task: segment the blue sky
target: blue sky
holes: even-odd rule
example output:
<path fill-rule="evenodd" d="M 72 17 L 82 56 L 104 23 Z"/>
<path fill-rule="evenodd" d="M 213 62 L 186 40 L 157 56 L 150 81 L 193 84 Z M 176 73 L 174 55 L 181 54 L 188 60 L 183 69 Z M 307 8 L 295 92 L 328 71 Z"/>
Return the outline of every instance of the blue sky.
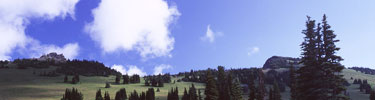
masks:
<path fill-rule="evenodd" d="M 231 68 L 238 68 L 259 67 L 263 66 L 265 60 L 273 55 L 295 57 L 300 57 L 300 45 L 303 36 L 300 32 L 305 28 L 306 14 L 319 22 L 322 18 L 323 14 L 327 14 L 329 23 L 341 41 L 337 44 L 342 49 L 337 53 L 345 59 L 342 63 L 347 67 L 360 66 L 375 68 L 373 61 L 374 54 L 375 12 L 375 1 L 371 0 L 354 1 L 350 0 L 322 0 L 314 1 L 292 0 L 237 0 L 233 1 L 227 0 L 104 0 L 46 0 L 27 1 L 17 0 L 9 0 L 0 2 L 0 48 L 0 59 L 12 59 L 28 57 L 37 57 L 45 53 L 52 52 L 64 53 L 69 59 L 82 59 L 97 60 L 124 73 L 152 74 L 169 72 L 173 73 L 195 69 L 216 68 L 219 64 Z"/>

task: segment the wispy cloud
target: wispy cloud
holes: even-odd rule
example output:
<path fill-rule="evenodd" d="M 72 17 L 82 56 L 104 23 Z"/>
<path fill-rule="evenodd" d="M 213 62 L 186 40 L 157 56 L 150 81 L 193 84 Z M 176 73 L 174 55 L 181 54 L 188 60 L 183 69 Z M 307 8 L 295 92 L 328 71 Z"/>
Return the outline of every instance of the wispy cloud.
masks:
<path fill-rule="evenodd" d="M 28 40 L 33 39 L 25 34 L 25 30 L 29 22 L 29 18 L 39 18 L 45 20 L 52 20 L 58 17 L 64 18 L 68 15 L 74 18 L 74 12 L 75 6 L 78 0 L 0 0 L 0 56 L 0 60 L 7 60 L 11 58 L 9 55 L 13 52 L 16 47 L 24 47 L 28 44 Z"/>
<path fill-rule="evenodd" d="M 111 67 L 111 68 L 116 70 L 118 71 L 124 75 L 126 74 L 131 75 L 138 74 L 136 75 L 144 76 L 148 74 L 141 69 L 134 65 L 127 65 L 127 69 L 122 65 L 118 65 L 116 64 Z"/>
<path fill-rule="evenodd" d="M 253 55 L 259 52 L 260 50 L 260 48 L 255 46 L 255 47 L 250 48 L 248 52 L 247 53 L 248 57 L 249 56 Z"/>
<path fill-rule="evenodd" d="M 163 70 L 169 69 L 173 67 L 172 66 L 167 64 L 160 64 L 162 65 L 155 66 L 154 69 L 154 75 L 163 74 Z"/>
<path fill-rule="evenodd" d="M 207 42 L 213 43 L 214 42 L 216 37 L 221 36 L 224 34 L 221 32 L 215 32 L 211 29 L 211 25 L 208 25 L 207 28 L 206 34 L 203 36 L 201 38 L 202 41 L 209 41 Z"/>
<path fill-rule="evenodd" d="M 125 52 L 133 50 L 139 52 L 141 57 L 146 58 L 160 57 L 163 56 L 171 57 L 170 52 L 174 47 L 174 39 L 171 35 L 169 27 L 171 23 L 175 21 L 181 14 L 177 11 L 177 6 L 168 4 L 167 1 L 161 0 L 102 0 L 98 7 L 92 10 L 94 19 L 93 22 L 86 25 L 86 30 L 89 34 L 93 40 L 99 43 L 104 53 L 111 53 L 117 51 L 125 51 Z M 112 18 L 108 18 L 109 15 Z"/>

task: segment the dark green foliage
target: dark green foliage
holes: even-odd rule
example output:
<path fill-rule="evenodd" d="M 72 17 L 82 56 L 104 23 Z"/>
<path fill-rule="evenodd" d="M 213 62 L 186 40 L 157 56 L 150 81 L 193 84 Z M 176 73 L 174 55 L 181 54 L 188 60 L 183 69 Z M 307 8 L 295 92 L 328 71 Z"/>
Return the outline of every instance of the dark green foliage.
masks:
<path fill-rule="evenodd" d="M 275 92 L 271 89 L 273 88 L 269 88 L 269 93 L 268 97 L 269 95 L 268 100 L 274 100 L 274 94 L 273 93 Z"/>
<path fill-rule="evenodd" d="M 111 86 L 109 85 L 111 84 L 107 82 L 105 86 L 105 88 L 110 88 Z"/>
<path fill-rule="evenodd" d="M 110 100 L 110 96 L 108 92 L 109 91 L 106 91 L 104 96 L 104 100 Z"/>
<path fill-rule="evenodd" d="M 108 67 L 107 68 L 104 64 L 97 61 L 78 60 L 73 60 L 71 61 L 69 60 L 64 63 L 56 64 L 56 66 L 60 66 L 55 70 L 59 73 L 70 75 L 74 75 L 76 74 L 86 76 L 102 76 L 115 75 L 122 74 L 117 71 Z"/>
<path fill-rule="evenodd" d="M 101 90 L 99 89 L 96 94 L 95 100 L 104 100 L 103 96 L 102 98 Z"/>
<path fill-rule="evenodd" d="M 144 92 L 143 91 L 140 95 L 140 96 L 139 100 L 147 100 L 146 97 L 146 93 Z"/>
<path fill-rule="evenodd" d="M 68 76 L 66 74 L 64 78 L 64 83 L 68 82 Z"/>
<path fill-rule="evenodd" d="M 171 91 L 168 92 L 167 100 L 179 100 L 178 92 L 178 88 L 176 87 L 174 90 L 172 87 Z"/>
<path fill-rule="evenodd" d="M 155 95 L 154 88 L 148 88 L 148 90 L 146 92 L 146 100 L 155 100 Z"/>
<path fill-rule="evenodd" d="M 371 92 L 369 98 L 371 100 L 375 100 L 375 91 L 371 90 Z"/>
<path fill-rule="evenodd" d="M 196 92 L 196 89 L 193 83 L 192 85 L 189 89 L 189 100 L 198 100 L 198 96 Z"/>
<path fill-rule="evenodd" d="M 49 68 L 49 65 L 53 65 L 54 62 L 46 61 L 39 61 L 36 59 L 16 59 L 11 63 L 13 63 L 17 64 L 17 68 L 20 69 L 25 69 L 29 67 L 34 68 Z"/>
<path fill-rule="evenodd" d="M 290 82 L 289 86 L 290 84 L 289 88 L 290 86 L 291 99 L 289 100 L 298 100 L 297 97 L 296 87 L 297 85 L 296 77 L 295 70 L 294 66 L 291 66 L 289 70 L 290 74 Z"/>
<path fill-rule="evenodd" d="M 189 95 L 187 91 L 185 87 L 184 92 L 184 93 L 181 100 L 189 100 L 189 98 L 190 100 Z"/>
<path fill-rule="evenodd" d="M 262 70 L 263 69 L 259 69 L 257 70 L 258 74 L 258 88 L 257 86 L 256 91 L 255 98 L 258 100 L 263 100 L 265 95 L 265 90 L 266 92 L 265 88 L 264 75 L 264 74 Z"/>
<path fill-rule="evenodd" d="M 145 86 L 151 86 L 149 85 L 156 87 L 163 87 L 164 85 L 164 83 L 170 83 L 171 81 L 171 77 L 169 73 L 162 75 L 161 74 L 157 75 L 146 76 L 144 77 L 145 81 Z"/>
<path fill-rule="evenodd" d="M 127 98 L 127 96 L 125 88 L 124 88 L 120 89 L 120 90 L 116 92 L 115 99 L 116 100 L 126 100 Z"/>
<path fill-rule="evenodd" d="M 273 99 L 274 100 L 281 100 L 281 96 L 278 84 L 275 79 L 273 87 L 273 94 L 272 92 L 273 96 L 272 95 Z"/>
<path fill-rule="evenodd" d="M 130 83 L 130 79 L 128 74 L 124 75 L 123 76 L 123 84 L 129 84 Z"/>
<path fill-rule="evenodd" d="M 359 72 L 358 71 L 365 74 L 375 75 L 375 70 L 374 69 L 359 67 L 351 67 L 347 69 L 357 70 L 355 71 Z M 352 78 L 351 77 L 351 79 L 352 79 Z"/>
<path fill-rule="evenodd" d="M 137 92 L 136 91 L 135 89 L 134 92 L 131 93 L 129 97 L 129 100 L 139 100 L 139 97 Z"/>
<path fill-rule="evenodd" d="M 160 90 L 161 89 L 157 88 L 156 92 L 160 92 Z"/>
<path fill-rule="evenodd" d="M 229 100 L 242 100 L 242 89 L 238 80 L 239 79 L 235 79 L 233 84 L 231 84 L 231 86 L 230 90 L 231 96 L 230 95 L 231 99 Z"/>
<path fill-rule="evenodd" d="M 218 96 L 219 94 L 217 90 L 215 78 L 214 80 L 214 76 L 212 76 L 211 69 L 208 69 L 207 72 L 206 76 L 207 78 L 205 90 L 205 96 L 206 94 L 205 100 L 218 100 Z"/>
<path fill-rule="evenodd" d="M 229 100 L 230 98 L 230 92 L 228 88 L 231 86 L 229 84 L 228 86 L 226 79 L 227 81 L 226 77 L 225 68 L 222 66 L 218 66 L 217 69 L 218 69 L 217 82 L 217 86 L 219 93 L 219 98 L 217 99 L 222 100 Z"/>
<path fill-rule="evenodd" d="M 70 83 L 75 84 L 76 84 L 80 82 L 79 74 L 78 76 L 77 74 L 73 76 L 75 77 L 72 78 L 72 82 Z"/>
<path fill-rule="evenodd" d="M 249 86 L 248 84 L 249 90 L 249 99 L 247 100 L 255 100 L 256 98 L 256 90 L 255 83 L 254 72 L 250 72 L 249 81 Z"/>
<path fill-rule="evenodd" d="M 72 90 L 68 89 L 66 89 L 65 94 L 64 93 L 63 98 L 60 99 L 62 100 L 83 100 L 83 96 L 82 93 L 78 92 L 78 90 L 74 88 Z"/>
<path fill-rule="evenodd" d="M 116 75 L 115 82 L 116 84 L 120 84 L 121 76 L 122 75 Z"/>
<path fill-rule="evenodd" d="M 130 83 L 140 83 L 140 76 L 136 74 L 135 74 L 131 76 L 129 80 Z"/>
<path fill-rule="evenodd" d="M 339 50 L 334 44 L 340 40 L 335 40 L 336 36 L 331 29 L 330 31 L 330 25 L 328 25 L 326 20 L 326 16 L 324 14 L 322 22 L 322 25 L 318 24 L 316 27 L 315 20 L 310 20 L 309 16 L 306 25 L 306 29 L 301 32 L 305 35 L 304 40 L 305 41 L 301 44 L 302 52 L 301 64 L 304 65 L 296 72 L 300 75 L 297 76 L 297 94 L 298 92 L 297 98 L 304 100 L 325 100 L 330 99 L 334 100 L 341 99 L 345 100 L 349 99 L 347 96 L 343 95 L 343 91 L 345 91 L 345 87 L 344 84 L 345 80 L 341 74 L 341 70 L 344 68 L 340 63 L 343 59 L 335 53 Z"/>

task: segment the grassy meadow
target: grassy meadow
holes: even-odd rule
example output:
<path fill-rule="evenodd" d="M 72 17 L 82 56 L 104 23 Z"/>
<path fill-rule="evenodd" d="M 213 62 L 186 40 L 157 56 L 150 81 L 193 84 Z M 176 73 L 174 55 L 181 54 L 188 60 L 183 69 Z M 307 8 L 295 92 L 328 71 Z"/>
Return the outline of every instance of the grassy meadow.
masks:
<path fill-rule="evenodd" d="M 64 76 L 52 77 L 45 77 L 39 76 L 39 73 L 45 71 L 52 70 L 56 67 L 52 67 L 48 69 L 36 69 L 32 68 L 24 69 L 17 69 L 13 67 L 7 69 L 0 69 L 0 100 L 57 100 L 61 99 L 64 93 L 66 88 L 70 88 L 74 87 L 78 89 L 83 95 L 85 100 L 94 100 L 97 89 L 102 89 L 102 96 L 106 90 L 110 93 L 110 96 L 113 100 L 116 92 L 121 88 L 126 88 L 127 94 L 135 90 L 139 93 L 147 90 L 151 86 L 144 86 L 144 81 L 141 77 L 141 83 L 135 84 L 117 84 L 113 83 L 115 80 L 115 76 L 104 77 L 100 76 L 88 77 L 80 76 L 81 83 L 77 84 L 63 83 Z M 200 83 L 184 82 L 177 82 L 173 85 L 173 81 L 179 79 L 178 77 L 172 77 L 172 83 L 165 83 L 164 87 L 154 87 L 155 90 L 159 88 L 161 92 L 155 92 L 156 98 L 158 100 L 166 100 L 167 95 L 169 90 L 173 87 L 178 86 L 180 98 L 183 94 L 184 88 L 189 88 L 193 83 L 197 89 L 201 89 L 202 96 L 204 97 L 204 84 Z M 354 79 L 368 79 L 368 83 L 373 87 L 375 84 L 375 79 L 374 75 L 370 75 L 361 73 L 350 69 L 344 69 L 343 74 L 345 79 L 352 83 Z M 359 85 L 355 84 L 351 84 L 351 86 L 347 87 L 347 91 L 349 92 L 350 96 L 353 100 L 365 100 L 369 98 L 369 94 L 365 94 L 358 89 Z M 282 93 L 283 100 L 289 99 L 289 88 L 287 87 L 285 92 Z M 111 88 L 104 88 L 106 82 L 111 82 Z M 243 96 L 245 100 L 247 99 L 247 93 L 246 92 Z M 69 76 L 69 81 L 71 81 L 72 76 Z M 272 86 L 267 84 L 267 89 Z M 351 77 L 354 78 L 352 81 Z"/>

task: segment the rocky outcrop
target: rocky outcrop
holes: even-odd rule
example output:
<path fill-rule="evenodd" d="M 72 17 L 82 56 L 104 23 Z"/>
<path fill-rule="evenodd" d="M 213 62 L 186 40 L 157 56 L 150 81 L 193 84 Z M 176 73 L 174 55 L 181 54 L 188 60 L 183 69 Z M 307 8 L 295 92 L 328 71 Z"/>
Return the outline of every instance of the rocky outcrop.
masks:
<path fill-rule="evenodd" d="M 272 58 L 267 59 L 267 60 L 263 66 L 263 69 L 270 69 L 285 68 L 289 68 L 291 64 L 296 67 L 300 67 L 301 65 L 300 63 L 299 65 L 300 59 L 298 58 L 287 57 L 275 56 L 270 57 Z"/>
<path fill-rule="evenodd" d="M 43 55 L 39 58 L 37 59 L 40 61 L 54 61 L 58 63 L 65 62 L 66 62 L 66 59 L 63 54 L 58 54 L 55 52 L 50 53 L 45 55 Z"/>

